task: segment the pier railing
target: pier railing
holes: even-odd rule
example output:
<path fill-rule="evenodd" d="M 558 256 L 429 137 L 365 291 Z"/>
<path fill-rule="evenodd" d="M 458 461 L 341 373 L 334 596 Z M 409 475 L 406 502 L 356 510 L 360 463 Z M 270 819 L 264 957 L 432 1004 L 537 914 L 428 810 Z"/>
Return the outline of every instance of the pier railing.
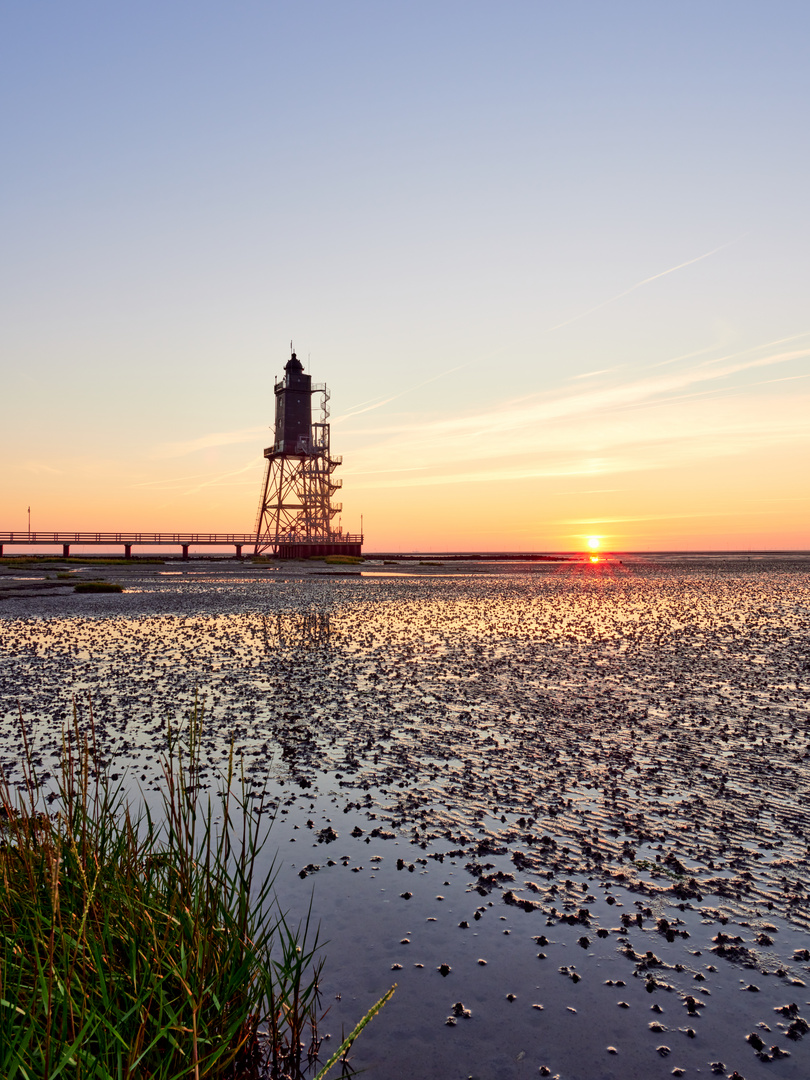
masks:
<path fill-rule="evenodd" d="M 195 533 L 187 532 L 161 533 L 139 532 L 106 532 L 32 531 L 23 530 L 10 532 L 0 532 L 0 543 L 27 544 L 44 544 L 65 543 L 84 544 L 117 543 L 173 544 L 182 543 L 216 544 L 249 543 L 255 541 L 255 533 Z"/>
<path fill-rule="evenodd" d="M 68 556 L 71 545 L 92 546 L 123 544 L 126 557 L 131 557 L 132 545 L 167 546 L 180 545 L 183 557 L 188 558 L 189 546 L 235 546 L 237 556 L 241 556 L 242 546 L 256 545 L 256 533 L 163 532 L 117 531 L 41 531 L 16 530 L 12 531 L 0 531 L 0 557 L 5 545 L 23 546 L 62 545 L 62 555 Z M 262 536 L 262 547 L 271 545 L 287 549 L 292 545 L 313 544 L 342 550 L 348 545 L 362 545 L 363 535 L 342 533 L 328 538 L 311 538 L 286 534 L 275 537 Z"/>

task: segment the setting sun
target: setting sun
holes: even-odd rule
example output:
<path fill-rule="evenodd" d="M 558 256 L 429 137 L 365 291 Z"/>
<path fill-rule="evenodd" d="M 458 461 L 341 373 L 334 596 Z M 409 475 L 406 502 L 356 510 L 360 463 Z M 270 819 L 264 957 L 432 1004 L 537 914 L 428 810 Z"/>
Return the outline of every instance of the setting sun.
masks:
<path fill-rule="evenodd" d="M 588 547 L 592 550 L 597 550 L 600 546 L 601 538 L 596 536 L 591 536 L 587 540 Z"/>

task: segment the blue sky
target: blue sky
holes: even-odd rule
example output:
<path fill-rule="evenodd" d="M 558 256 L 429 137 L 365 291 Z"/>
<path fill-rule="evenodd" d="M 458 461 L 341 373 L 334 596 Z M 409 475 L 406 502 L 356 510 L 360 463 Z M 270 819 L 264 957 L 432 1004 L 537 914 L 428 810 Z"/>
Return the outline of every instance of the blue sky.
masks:
<path fill-rule="evenodd" d="M 371 543 L 380 546 L 577 547 L 583 530 L 604 534 L 615 548 L 808 546 L 806 484 L 809 353 L 807 4 L 188 3 L 0 5 L 3 168 L 0 172 L 0 345 L 5 393 L 0 407 L 3 527 L 20 527 L 31 502 L 40 527 L 251 528 L 272 412 L 272 385 L 293 340 L 315 377 L 332 386 L 335 448 L 344 455 L 346 526 L 364 511 Z"/>

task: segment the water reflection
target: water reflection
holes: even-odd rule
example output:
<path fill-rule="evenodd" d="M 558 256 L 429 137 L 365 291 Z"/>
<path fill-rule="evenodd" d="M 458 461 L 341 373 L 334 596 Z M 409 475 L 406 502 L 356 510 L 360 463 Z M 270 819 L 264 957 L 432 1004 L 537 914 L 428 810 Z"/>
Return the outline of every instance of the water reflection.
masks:
<path fill-rule="evenodd" d="M 204 785 L 215 791 L 233 745 L 255 803 L 265 798 L 265 781 L 278 814 L 273 841 L 284 852 L 289 909 L 308 904 L 314 877 L 346 1003 L 353 1003 L 396 964 L 401 1016 L 418 1017 L 419 1042 L 443 1057 L 423 1068 L 414 1044 L 394 1048 L 409 1075 L 521 1076 L 504 1056 L 503 1030 L 534 1067 L 547 1060 L 564 1075 L 597 1077 L 608 1042 L 621 1049 L 624 1080 L 704 1073 L 709 1059 L 751 1075 L 748 1033 L 806 994 L 810 801 L 806 641 L 810 578 L 803 564 L 624 565 L 600 560 L 546 572 L 350 579 L 312 576 L 280 583 L 214 575 L 199 582 L 165 578 L 165 588 L 87 604 L 82 597 L 26 601 L 27 618 L 0 612 L 0 766 L 14 776 L 22 753 L 17 702 L 45 781 L 61 755 L 61 728 L 76 693 L 84 726 L 92 699 L 95 735 L 118 771 L 135 770 L 148 795 L 160 791 L 159 751 L 168 713 L 181 716 L 197 693 L 206 700 Z M 793 1057 L 778 1064 L 780 1080 L 805 1080 L 810 1039 L 792 1043 L 772 1034 Z M 448 1010 L 460 998 L 479 1004 L 461 1042 L 445 1024 Z M 392 1061 L 389 1028 L 381 1021 L 359 1053 Z M 656 1051 L 662 1026 L 677 1058 Z M 679 1015 L 701 1038 L 680 1037 Z M 449 984 L 435 973 L 444 962 L 452 968 Z M 651 1004 L 667 1015 L 648 1024 Z"/>
<path fill-rule="evenodd" d="M 294 611 L 290 612 L 278 612 L 262 616 L 262 624 L 264 639 L 268 650 L 304 650 L 328 647 L 331 642 L 332 628 L 330 612 L 322 611 Z"/>

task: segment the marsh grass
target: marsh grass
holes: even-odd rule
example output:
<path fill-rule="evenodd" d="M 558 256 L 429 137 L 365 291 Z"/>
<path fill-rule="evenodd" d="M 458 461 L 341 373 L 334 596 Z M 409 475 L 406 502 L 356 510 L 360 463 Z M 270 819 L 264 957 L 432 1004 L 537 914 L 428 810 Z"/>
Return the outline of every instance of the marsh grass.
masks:
<path fill-rule="evenodd" d="M 122 593 L 125 589 L 118 583 L 114 583 L 98 580 L 89 580 L 77 582 L 74 588 L 74 593 Z"/>
<path fill-rule="evenodd" d="M 257 873 L 270 826 L 260 810 L 251 813 L 231 750 L 219 802 L 200 798 L 202 715 L 195 707 L 182 731 L 169 728 L 163 760 L 162 815 L 132 807 L 122 782 L 113 783 L 96 745 L 94 726 L 82 733 L 74 711 L 73 726 L 65 732 L 56 791 L 46 792 L 39 782 L 25 731 L 24 783 L 15 788 L 0 774 L 0 1075 L 6 1080 L 101 1080 L 199 1078 L 297 1080 L 317 1073 L 322 1039 L 318 1035 L 320 971 L 318 935 L 307 913 L 295 924 L 279 909 L 273 895 L 274 869 Z M 356 1035 L 393 993 L 393 987 L 342 1043 L 316 1077 L 342 1062 L 342 1075 L 352 1075 L 346 1056 Z"/>

